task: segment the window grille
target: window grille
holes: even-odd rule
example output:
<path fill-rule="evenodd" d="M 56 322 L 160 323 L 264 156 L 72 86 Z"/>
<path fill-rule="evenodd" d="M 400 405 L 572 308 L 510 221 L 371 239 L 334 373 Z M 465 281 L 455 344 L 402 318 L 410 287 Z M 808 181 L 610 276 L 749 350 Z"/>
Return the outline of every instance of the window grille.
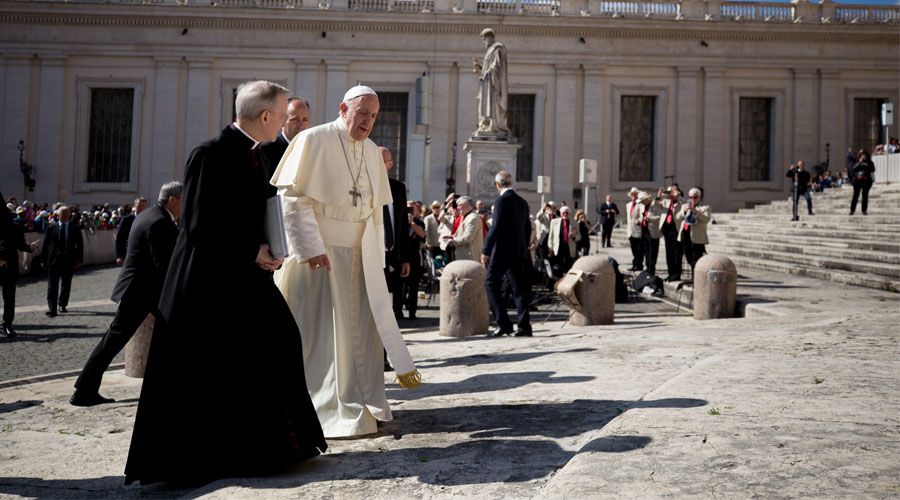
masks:
<path fill-rule="evenodd" d="M 621 101 L 619 173 L 619 181 L 653 181 L 655 140 L 655 116 L 656 96 L 622 96 Z"/>
<path fill-rule="evenodd" d="M 738 171 L 738 181 L 763 182 L 770 180 L 772 152 L 772 138 L 773 98 L 754 98 L 740 98 L 739 103 Z"/>
<path fill-rule="evenodd" d="M 91 183 L 125 183 L 130 181 L 134 100 L 134 88 L 91 88 L 87 175 L 86 182 Z"/>
<path fill-rule="evenodd" d="M 522 145 L 517 151 L 516 182 L 533 182 L 534 127 L 535 111 L 535 94 L 510 94 L 508 100 L 507 123 L 512 135 L 517 138 L 518 143 Z"/>

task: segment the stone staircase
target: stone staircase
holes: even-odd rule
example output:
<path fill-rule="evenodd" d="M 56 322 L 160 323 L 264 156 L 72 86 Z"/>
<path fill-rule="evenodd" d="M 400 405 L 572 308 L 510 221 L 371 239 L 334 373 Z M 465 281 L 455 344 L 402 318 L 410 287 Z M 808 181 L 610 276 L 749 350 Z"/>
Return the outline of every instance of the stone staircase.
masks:
<path fill-rule="evenodd" d="M 814 216 L 806 215 L 805 200 L 800 200 L 800 221 L 792 223 L 790 201 L 777 201 L 732 213 L 716 213 L 713 206 L 713 223 L 709 227 L 710 243 L 707 248 L 708 253 L 728 256 L 739 269 L 748 267 L 891 291 L 900 293 L 900 184 L 874 185 L 870 192 L 868 216 L 863 216 L 858 205 L 856 215 L 849 217 L 849 205 L 853 190 L 849 186 L 813 194 Z M 620 228 L 614 232 L 614 246 L 628 246 L 625 231 Z M 659 274 L 665 275 L 664 242 L 661 242 L 660 255 L 657 264 Z"/>

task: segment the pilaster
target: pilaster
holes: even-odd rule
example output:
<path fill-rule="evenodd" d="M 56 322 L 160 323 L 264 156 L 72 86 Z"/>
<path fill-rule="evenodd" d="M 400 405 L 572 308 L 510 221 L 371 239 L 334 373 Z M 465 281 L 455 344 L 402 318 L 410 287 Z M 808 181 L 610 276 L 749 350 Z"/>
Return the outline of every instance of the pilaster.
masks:
<path fill-rule="evenodd" d="M 148 108 L 153 114 L 151 135 L 152 139 L 151 164 L 149 185 L 145 189 L 143 194 L 147 196 L 154 196 L 162 185 L 173 180 L 181 180 L 177 175 L 178 168 L 176 164 L 177 122 L 178 91 L 179 69 L 182 59 L 178 57 L 159 56 L 154 58 L 153 95 Z"/>
<path fill-rule="evenodd" d="M 466 178 L 466 157 L 463 146 L 477 128 L 477 95 L 479 83 L 479 79 L 472 69 L 471 61 L 460 63 L 458 74 L 457 125 L 456 129 L 457 133 L 456 140 L 458 146 L 455 175 L 457 192 L 465 186 Z"/>
<path fill-rule="evenodd" d="M 432 122 L 429 126 L 428 133 L 431 138 L 430 150 L 429 168 L 424 172 L 425 203 L 435 199 L 442 199 L 446 185 L 446 176 L 454 137 L 456 112 L 451 94 L 451 74 L 453 67 L 448 64 L 439 64 L 431 68 L 430 75 L 432 84 L 430 99 Z"/>
<path fill-rule="evenodd" d="M 44 200 L 64 199 L 67 194 L 61 183 L 61 153 L 63 133 L 60 115 L 64 105 L 65 71 L 67 57 L 59 55 L 39 55 L 40 73 L 38 112 L 38 134 L 34 137 L 36 150 L 34 157 L 36 186 L 34 198 Z"/>
<path fill-rule="evenodd" d="M 311 127 L 323 123 L 323 117 L 317 116 L 323 112 L 318 105 L 319 100 L 318 98 L 320 91 L 318 84 L 318 76 L 319 62 L 315 61 L 295 60 L 295 82 L 293 91 L 296 95 L 305 99 L 309 102 L 310 109 Z"/>
<path fill-rule="evenodd" d="M 819 69 L 819 104 L 833 103 L 833 105 L 820 105 L 819 130 L 816 147 L 818 151 L 824 151 L 825 145 L 830 143 L 832 160 L 831 169 L 835 172 L 842 165 L 841 161 L 848 145 L 844 143 L 840 134 L 840 118 L 839 113 L 841 100 L 840 91 L 840 71 L 829 69 Z"/>
<path fill-rule="evenodd" d="M 212 59 L 206 58 L 188 58 L 187 91 L 187 96 L 184 119 L 185 127 L 184 158 L 187 158 L 190 152 L 201 143 L 207 140 L 214 135 L 214 131 L 210 129 L 210 119 L 209 115 L 211 107 L 210 102 L 211 96 L 218 94 L 212 91 L 210 81 L 210 70 Z"/>
<path fill-rule="evenodd" d="M 677 77 L 675 103 L 676 121 L 677 125 L 674 131 L 674 136 L 676 152 L 674 170 L 665 175 L 675 175 L 678 183 L 684 187 L 684 180 L 700 178 L 698 167 L 700 162 L 701 142 L 700 138 L 701 116 L 701 97 L 699 93 L 700 86 L 703 75 L 699 67 L 678 66 L 676 70 Z"/>
<path fill-rule="evenodd" d="M 705 191 L 705 198 L 712 203 L 721 206 L 718 202 L 724 199 L 724 189 L 730 176 L 730 164 L 725 154 L 726 128 L 724 119 L 726 103 L 724 93 L 724 68 L 718 67 L 705 67 L 703 73 L 703 104 L 704 114 L 701 170 L 692 176 L 679 180 L 679 184 L 686 190 L 694 186 L 704 187 Z"/>
<path fill-rule="evenodd" d="M 349 62 L 341 61 L 328 61 L 326 72 L 325 108 L 322 114 L 323 123 L 332 120 L 337 116 L 340 104 L 346 91 L 352 86 L 348 80 Z"/>
<path fill-rule="evenodd" d="M 31 143 L 29 132 L 32 116 L 29 112 L 29 102 L 31 95 L 32 78 L 31 68 L 35 58 L 28 56 L 5 56 L 3 63 L 5 68 L 4 75 L 4 91 L 0 97 L 3 101 L 3 113 L 2 144 L 0 144 L 0 181 L 4 196 L 15 196 L 21 200 L 23 196 L 23 178 L 19 171 L 19 153 L 17 148 L 19 140 L 26 140 L 25 159 L 34 165 L 35 145 Z"/>
<path fill-rule="evenodd" d="M 576 124 L 576 111 L 577 81 L 581 75 L 581 68 L 576 65 L 557 65 L 556 70 L 554 152 L 554 162 L 553 199 L 557 199 L 574 202 L 573 188 L 576 187 L 578 174 L 578 159 L 575 154 L 580 150 L 581 138 L 577 135 Z"/>
<path fill-rule="evenodd" d="M 811 170 L 813 165 L 818 162 L 819 152 L 815 149 L 818 125 L 816 84 L 817 80 L 817 74 L 815 69 L 799 68 L 793 71 L 793 132 L 793 147 L 790 161 L 805 160 L 807 169 Z"/>

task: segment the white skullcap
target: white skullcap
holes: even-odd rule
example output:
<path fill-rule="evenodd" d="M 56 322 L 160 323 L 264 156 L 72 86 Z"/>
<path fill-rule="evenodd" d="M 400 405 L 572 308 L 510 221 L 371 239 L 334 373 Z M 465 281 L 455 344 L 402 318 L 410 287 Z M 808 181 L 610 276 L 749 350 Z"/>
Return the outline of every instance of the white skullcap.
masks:
<path fill-rule="evenodd" d="M 343 102 L 347 102 L 358 97 L 366 95 L 373 95 L 377 96 L 376 92 L 370 87 L 361 85 L 357 85 L 346 92 L 343 98 Z"/>

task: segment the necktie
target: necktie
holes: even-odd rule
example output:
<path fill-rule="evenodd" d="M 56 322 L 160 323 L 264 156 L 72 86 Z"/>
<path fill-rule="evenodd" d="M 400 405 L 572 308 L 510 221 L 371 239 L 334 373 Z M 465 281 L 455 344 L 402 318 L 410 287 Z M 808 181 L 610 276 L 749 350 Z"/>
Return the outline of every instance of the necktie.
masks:
<path fill-rule="evenodd" d="M 64 252 L 67 248 L 67 231 L 68 223 L 61 223 L 60 234 L 60 247 Z"/>
<path fill-rule="evenodd" d="M 566 240 L 568 239 L 569 232 L 568 229 L 568 219 L 563 219 L 562 224 L 562 238 Z"/>
<path fill-rule="evenodd" d="M 673 211 L 675 206 L 674 202 L 672 205 L 671 203 L 668 211 L 666 220 L 666 224 L 672 224 L 673 218 Z"/>
<path fill-rule="evenodd" d="M 385 247 L 387 251 L 391 251 L 394 246 L 394 234 L 393 223 L 388 206 L 386 204 L 383 208 L 384 227 L 385 233 Z"/>

